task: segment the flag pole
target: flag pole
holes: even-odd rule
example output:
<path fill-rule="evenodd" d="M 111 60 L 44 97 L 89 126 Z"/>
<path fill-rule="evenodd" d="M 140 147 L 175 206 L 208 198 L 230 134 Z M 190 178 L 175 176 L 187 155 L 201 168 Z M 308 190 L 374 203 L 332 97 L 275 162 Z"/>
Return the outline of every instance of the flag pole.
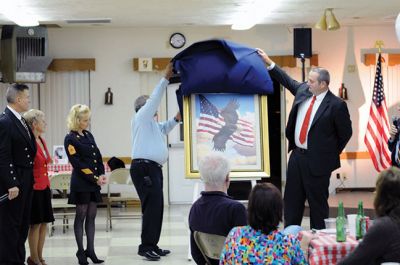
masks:
<path fill-rule="evenodd" d="M 376 40 L 375 45 L 374 47 L 379 49 L 378 50 L 379 54 L 381 53 L 381 49 L 384 45 L 384 42 L 381 40 Z"/>

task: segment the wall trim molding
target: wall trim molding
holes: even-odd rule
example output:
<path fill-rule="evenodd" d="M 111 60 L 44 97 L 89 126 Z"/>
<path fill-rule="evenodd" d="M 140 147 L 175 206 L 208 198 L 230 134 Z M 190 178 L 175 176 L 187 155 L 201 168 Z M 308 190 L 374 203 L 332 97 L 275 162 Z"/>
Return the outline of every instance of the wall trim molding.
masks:
<path fill-rule="evenodd" d="M 293 57 L 293 55 L 278 55 L 276 56 L 270 56 L 271 59 L 277 64 L 281 67 L 290 67 L 292 68 L 297 67 L 297 58 Z M 172 58 L 147 58 L 152 60 L 151 64 L 152 66 L 152 71 L 159 71 L 164 70 Z M 305 60 L 310 60 L 310 65 L 314 66 L 318 66 L 318 54 L 313 54 L 311 58 Z M 141 58 L 133 58 L 133 71 L 139 71 L 139 59 Z"/>
<path fill-rule="evenodd" d="M 60 59 L 54 58 L 48 68 L 49 71 L 53 71 L 57 72 L 64 71 L 95 71 L 95 59 L 93 58 L 74 58 L 64 59 L 58 58 Z"/>
<path fill-rule="evenodd" d="M 363 151 L 361 152 L 344 152 L 340 155 L 340 159 L 343 160 L 352 160 L 365 159 L 369 159 L 371 158 L 368 152 L 367 151 Z M 120 159 L 126 164 L 130 164 L 131 162 L 131 158 L 129 155 L 128 157 L 116 156 Z M 103 161 L 106 162 L 112 157 L 103 157 Z"/>

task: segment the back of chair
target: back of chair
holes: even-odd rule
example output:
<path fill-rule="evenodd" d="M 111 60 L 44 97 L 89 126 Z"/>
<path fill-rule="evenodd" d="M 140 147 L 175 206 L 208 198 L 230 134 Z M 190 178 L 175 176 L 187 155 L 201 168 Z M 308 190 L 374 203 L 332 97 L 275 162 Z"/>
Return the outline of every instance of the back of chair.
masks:
<path fill-rule="evenodd" d="M 70 187 L 71 175 L 70 173 L 62 173 L 58 174 L 55 174 L 50 180 L 50 185 L 51 189 L 66 190 L 68 190 Z"/>
<path fill-rule="evenodd" d="M 194 234 L 194 238 L 198 247 L 206 260 L 207 264 L 211 264 L 209 260 L 209 258 L 218 260 L 220 259 L 220 255 L 224 246 L 226 238 L 226 237 L 218 235 L 205 233 L 197 231 L 195 231 Z"/>
<path fill-rule="evenodd" d="M 125 168 L 119 168 L 112 171 L 109 177 L 108 183 L 113 184 L 128 184 L 128 183 L 130 179 L 130 173 L 129 169 Z"/>
<path fill-rule="evenodd" d="M 109 177 L 107 187 L 107 193 L 109 198 L 111 195 L 111 186 L 119 186 L 119 193 L 124 194 L 129 194 L 128 196 L 135 198 L 138 198 L 138 196 L 132 182 L 130 175 L 130 170 L 126 168 L 119 168 L 112 171 Z M 126 192 L 128 188 L 129 192 Z M 126 187 L 128 186 L 133 186 L 131 187 Z"/>

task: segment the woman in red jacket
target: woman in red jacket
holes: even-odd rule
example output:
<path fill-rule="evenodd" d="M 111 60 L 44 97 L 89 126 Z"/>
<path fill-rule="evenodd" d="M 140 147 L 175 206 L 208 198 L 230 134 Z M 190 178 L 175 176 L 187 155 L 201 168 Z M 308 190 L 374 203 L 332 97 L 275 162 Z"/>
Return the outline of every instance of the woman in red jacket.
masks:
<path fill-rule="evenodd" d="M 45 117 L 43 111 L 32 109 L 27 112 L 23 116 L 27 123 L 32 129 L 36 142 L 37 152 L 35 157 L 33 170 L 34 178 L 33 193 L 31 213 L 31 224 L 28 237 L 30 251 L 30 255 L 27 259 L 27 264 L 32 265 L 39 264 L 44 265 L 46 264 L 43 258 L 42 253 L 46 235 L 47 223 L 54 221 L 51 199 L 50 183 L 48 175 L 47 166 L 51 161 L 51 158 L 44 140 L 40 135 L 45 132 L 46 126 Z"/>

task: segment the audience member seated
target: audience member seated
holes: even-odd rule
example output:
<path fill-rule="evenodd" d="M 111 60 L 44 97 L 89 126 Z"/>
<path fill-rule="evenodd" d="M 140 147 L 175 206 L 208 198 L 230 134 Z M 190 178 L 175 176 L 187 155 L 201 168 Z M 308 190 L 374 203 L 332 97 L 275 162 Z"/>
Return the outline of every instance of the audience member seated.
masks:
<path fill-rule="evenodd" d="M 246 210 L 244 206 L 227 195 L 227 191 L 230 181 L 229 177 L 230 167 L 228 160 L 218 153 L 212 153 L 203 158 L 199 165 L 199 170 L 201 178 L 205 186 L 205 191 L 201 192 L 201 196 L 193 205 L 189 214 L 189 225 L 191 232 L 190 236 L 191 252 L 194 261 L 198 264 L 205 264 L 206 262 L 195 242 L 193 234 L 196 231 L 224 236 L 226 236 L 233 227 L 238 226 L 246 225 Z M 218 264 L 218 260 L 212 260 L 213 264 Z"/>
<path fill-rule="evenodd" d="M 236 227 L 230 231 L 226 240 L 220 259 L 220 264 L 308 264 L 296 236 L 292 235 L 287 235 L 282 232 L 278 231 L 279 224 L 282 220 L 283 204 L 281 193 L 276 187 L 269 183 L 262 183 L 256 185 L 250 193 L 248 205 L 248 226 Z"/>
<path fill-rule="evenodd" d="M 377 218 L 355 250 L 338 263 L 339 265 L 354 264 L 380 264 L 386 262 L 400 262 L 400 169 L 392 167 L 382 172 L 381 172 L 376 183 L 376 193 L 374 202 L 374 206 Z"/>

